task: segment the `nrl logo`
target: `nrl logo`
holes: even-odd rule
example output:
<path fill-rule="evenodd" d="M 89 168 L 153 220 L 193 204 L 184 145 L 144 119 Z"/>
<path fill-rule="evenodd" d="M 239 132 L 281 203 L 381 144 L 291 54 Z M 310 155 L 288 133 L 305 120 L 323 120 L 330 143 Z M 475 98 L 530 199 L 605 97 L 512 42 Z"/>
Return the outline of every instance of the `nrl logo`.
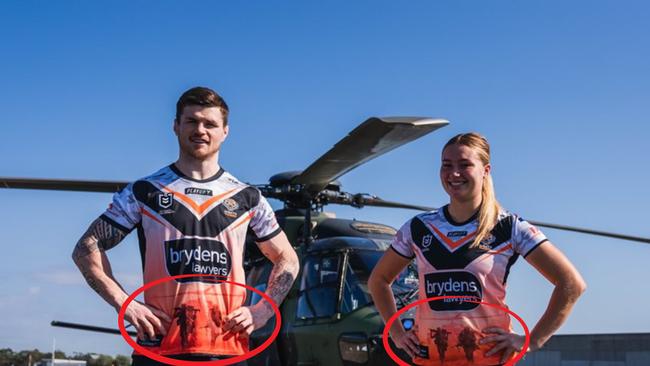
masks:
<path fill-rule="evenodd" d="M 425 248 L 429 247 L 431 245 L 432 241 L 432 235 L 428 234 L 430 235 L 427 235 L 423 236 L 422 241 L 422 246 Z"/>
<path fill-rule="evenodd" d="M 163 193 L 158 196 L 158 203 L 161 208 L 165 209 L 170 208 L 173 202 L 173 193 Z"/>

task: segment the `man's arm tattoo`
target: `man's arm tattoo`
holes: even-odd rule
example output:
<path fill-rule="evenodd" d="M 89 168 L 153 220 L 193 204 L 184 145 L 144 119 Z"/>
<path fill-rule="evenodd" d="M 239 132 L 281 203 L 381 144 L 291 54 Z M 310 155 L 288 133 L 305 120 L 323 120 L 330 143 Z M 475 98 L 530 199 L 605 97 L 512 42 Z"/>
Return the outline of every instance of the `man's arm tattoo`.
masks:
<path fill-rule="evenodd" d="M 96 275 L 92 273 L 91 266 L 83 261 L 84 258 L 93 253 L 99 251 L 104 251 L 115 247 L 126 235 L 126 233 L 105 221 L 100 217 L 92 223 L 78 241 L 72 253 L 72 257 L 88 285 L 105 300 L 110 302 L 110 297 L 106 291 L 97 280 Z M 110 271 L 110 267 L 104 271 L 108 270 L 107 275 L 111 276 Z"/>
<path fill-rule="evenodd" d="M 88 228 L 76 245 L 72 255 L 75 261 L 92 253 L 99 250 L 105 251 L 114 247 L 122 241 L 127 234 L 104 220 L 102 218 L 98 218 Z"/>
<path fill-rule="evenodd" d="M 274 267 L 269 277 L 269 280 L 267 288 L 267 293 L 273 300 L 278 307 L 282 303 L 292 286 L 296 277 L 291 270 L 291 264 L 288 262 L 279 262 Z M 268 303 L 264 302 L 267 306 L 267 308 L 272 309 Z"/>
<path fill-rule="evenodd" d="M 279 304 L 283 301 L 288 292 L 292 286 L 295 279 L 294 275 L 288 271 L 285 270 L 276 277 L 272 279 L 269 285 L 269 294 L 274 301 Z"/>

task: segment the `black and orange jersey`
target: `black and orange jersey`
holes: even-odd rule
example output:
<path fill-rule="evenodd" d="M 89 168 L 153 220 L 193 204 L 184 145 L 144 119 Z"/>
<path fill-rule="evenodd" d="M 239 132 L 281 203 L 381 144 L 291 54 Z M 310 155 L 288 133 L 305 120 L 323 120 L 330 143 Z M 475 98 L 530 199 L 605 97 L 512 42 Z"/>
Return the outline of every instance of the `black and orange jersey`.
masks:
<path fill-rule="evenodd" d="M 505 293 L 507 280 L 510 269 L 520 255 L 525 257 L 546 240 L 545 235 L 532 225 L 515 215 L 504 211 L 500 212 L 498 222 L 489 235 L 477 245 L 473 245 L 478 223 L 475 216 L 463 223 L 453 222 L 446 207 L 418 215 L 407 222 L 398 232 L 391 247 L 396 253 L 407 258 L 416 258 L 419 275 L 419 295 L 421 299 L 442 296 L 459 296 L 505 307 Z M 490 306 L 465 301 L 461 298 L 429 301 L 417 308 L 414 328 L 420 343 L 420 355 L 413 361 L 420 365 L 470 366 L 497 365 L 501 359 L 499 354 L 487 358 L 483 355 L 495 344 L 477 344 L 483 336 L 482 330 L 489 327 L 498 327 L 508 330 L 512 330 L 509 314 Z"/>
<path fill-rule="evenodd" d="M 229 281 L 245 283 L 243 260 L 245 240 L 248 229 L 252 230 L 258 241 L 268 240 L 281 232 L 273 211 L 266 200 L 257 189 L 239 181 L 221 168 L 215 176 L 205 180 L 196 180 L 186 176 L 174 166 L 170 165 L 149 176 L 132 183 L 113 196 L 113 202 L 101 217 L 126 232 L 137 229 L 142 260 L 144 284 L 165 277 L 183 274 L 210 274 L 224 277 Z M 223 340 L 222 318 L 244 304 L 246 293 L 245 287 L 227 284 L 216 284 L 205 277 L 194 277 L 165 282 L 146 291 L 144 295 L 145 303 L 166 312 L 173 321 L 165 337 L 155 341 L 140 341 L 141 345 L 149 346 L 151 350 L 162 355 L 191 354 L 238 355 L 248 352 L 248 340 L 235 337 Z"/>

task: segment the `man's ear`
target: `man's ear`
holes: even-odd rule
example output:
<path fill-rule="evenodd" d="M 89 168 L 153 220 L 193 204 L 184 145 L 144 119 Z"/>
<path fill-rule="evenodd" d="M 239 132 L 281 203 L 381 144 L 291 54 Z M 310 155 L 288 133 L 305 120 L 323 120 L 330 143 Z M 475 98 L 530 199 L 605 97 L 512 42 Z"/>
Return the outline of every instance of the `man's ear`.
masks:
<path fill-rule="evenodd" d="M 226 138 L 229 132 L 229 125 L 225 125 L 223 129 L 224 131 L 224 139 Z"/>
<path fill-rule="evenodd" d="M 177 119 L 174 119 L 173 126 L 173 130 L 176 136 L 179 136 L 179 123 Z"/>

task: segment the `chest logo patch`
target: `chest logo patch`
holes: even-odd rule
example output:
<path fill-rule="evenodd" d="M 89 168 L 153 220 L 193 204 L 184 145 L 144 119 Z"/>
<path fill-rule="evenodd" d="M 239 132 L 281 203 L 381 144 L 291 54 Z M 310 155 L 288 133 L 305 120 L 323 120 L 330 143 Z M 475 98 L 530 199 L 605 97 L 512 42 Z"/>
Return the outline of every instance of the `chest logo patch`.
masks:
<path fill-rule="evenodd" d="M 424 235 L 422 238 L 422 247 L 426 248 L 430 246 L 432 242 L 433 236 L 429 234 L 428 235 Z"/>
<path fill-rule="evenodd" d="M 228 198 L 223 201 L 223 204 L 226 209 L 230 211 L 234 211 L 238 209 L 239 208 L 239 204 L 233 199 L 232 198 Z"/>
<path fill-rule="evenodd" d="M 186 188 L 185 189 L 185 194 L 201 195 L 206 196 L 212 196 L 213 194 L 212 190 L 208 189 L 199 188 L 193 187 L 188 187 Z"/>
<path fill-rule="evenodd" d="M 232 261 L 230 253 L 224 244 L 216 240 L 200 239 L 179 239 L 165 242 L 165 252 L 166 264 L 168 272 L 171 276 L 185 274 L 208 274 L 227 277 L 230 274 L 232 266 Z M 211 278 L 201 277 L 186 278 L 176 279 L 178 283 L 193 282 L 212 282 Z"/>
<path fill-rule="evenodd" d="M 490 234 L 488 234 L 479 244 L 479 246 L 483 248 L 485 250 L 490 250 L 490 244 L 494 243 L 496 241 L 496 237 L 494 235 Z"/>
<path fill-rule="evenodd" d="M 162 193 L 158 195 L 158 204 L 161 208 L 166 209 L 172 206 L 173 202 L 173 197 L 174 197 L 173 193 Z"/>
<path fill-rule="evenodd" d="M 481 284 L 478 278 L 470 272 L 464 271 L 452 271 L 448 272 L 442 272 L 425 274 L 424 278 L 425 282 L 425 290 L 427 298 L 442 296 L 463 296 L 474 301 L 481 301 L 483 292 Z M 445 299 L 427 302 L 433 311 L 465 311 L 473 309 L 479 306 L 479 304 L 467 301 L 461 298 L 456 298 L 452 299 Z"/>
<path fill-rule="evenodd" d="M 466 231 L 452 231 L 447 233 L 447 237 L 450 238 L 463 237 L 467 236 L 468 232 Z"/>

